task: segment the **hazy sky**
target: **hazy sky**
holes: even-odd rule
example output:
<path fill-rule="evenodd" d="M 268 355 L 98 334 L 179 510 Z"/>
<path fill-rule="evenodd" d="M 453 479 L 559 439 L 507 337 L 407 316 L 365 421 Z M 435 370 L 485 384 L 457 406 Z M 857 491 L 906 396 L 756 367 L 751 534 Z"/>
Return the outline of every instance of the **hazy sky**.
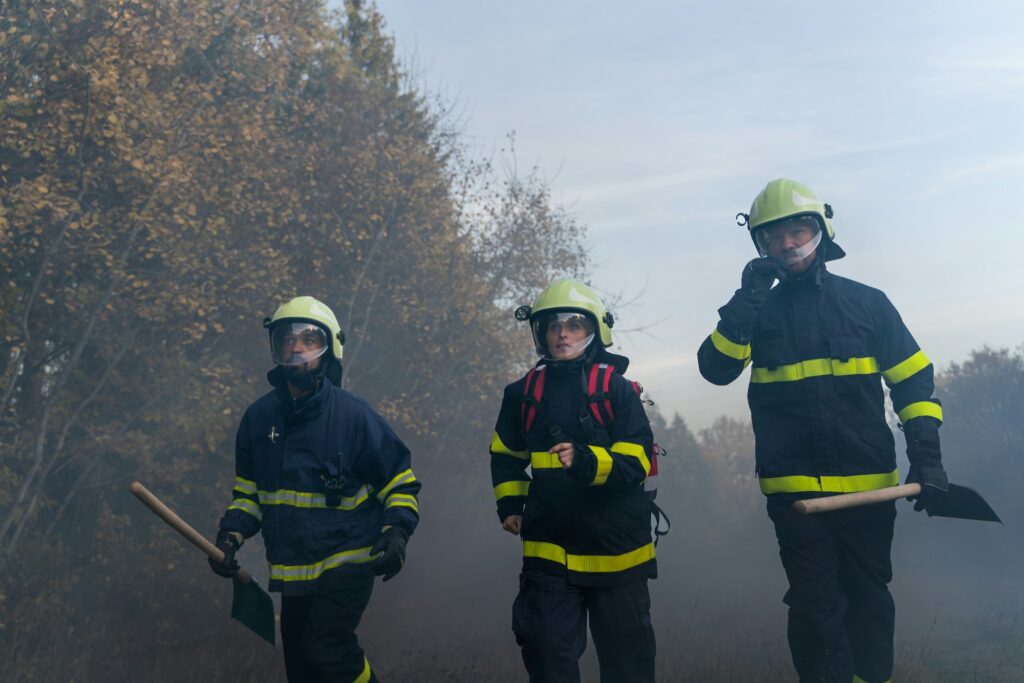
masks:
<path fill-rule="evenodd" d="M 403 62 L 416 65 L 424 87 L 457 102 L 466 134 L 482 154 L 492 154 L 514 129 L 520 169 L 537 163 L 556 197 L 586 227 L 596 267 L 590 279 L 602 292 L 641 296 L 638 304 L 617 312 L 622 329 L 646 324 L 648 334 L 619 335 L 617 341 L 634 361 L 630 375 L 644 384 L 666 414 L 678 411 L 697 429 L 719 414 L 745 415 L 746 374 L 726 390 L 705 383 L 696 370 L 695 352 L 737 284 L 742 266 L 756 254 L 746 231 L 733 222 L 768 180 L 782 176 L 804 181 L 836 209 L 837 242 L 849 253 L 832 271 L 884 289 L 939 370 L 984 344 L 1012 348 L 1024 343 L 1024 241 L 1021 196 L 1024 192 L 1024 2 L 610 2 L 378 0 Z"/>

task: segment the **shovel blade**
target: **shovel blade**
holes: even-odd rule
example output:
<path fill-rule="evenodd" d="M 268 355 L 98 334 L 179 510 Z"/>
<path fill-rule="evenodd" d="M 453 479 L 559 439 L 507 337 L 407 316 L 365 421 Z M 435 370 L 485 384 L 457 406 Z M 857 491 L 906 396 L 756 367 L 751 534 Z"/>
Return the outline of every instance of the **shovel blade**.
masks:
<path fill-rule="evenodd" d="M 941 495 L 932 497 L 925 509 L 929 516 L 938 516 L 971 520 L 1002 522 L 986 501 L 974 490 L 964 486 L 951 484 L 948 491 Z"/>
<path fill-rule="evenodd" d="M 275 645 L 276 629 L 274 607 L 271 597 L 259 587 L 255 581 L 245 582 L 241 580 L 236 576 L 233 580 L 233 598 L 231 616 L 271 644 Z"/>

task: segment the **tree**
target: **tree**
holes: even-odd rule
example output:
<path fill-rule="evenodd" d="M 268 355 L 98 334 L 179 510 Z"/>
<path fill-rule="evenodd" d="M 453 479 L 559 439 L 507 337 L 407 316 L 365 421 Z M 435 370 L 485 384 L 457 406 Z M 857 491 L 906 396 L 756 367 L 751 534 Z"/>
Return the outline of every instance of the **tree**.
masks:
<path fill-rule="evenodd" d="M 486 444 L 486 407 L 523 357 L 506 299 L 537 292 L 552 276 L 581 273 L 586 261 L 579 225 L 551 205 L 545 184 L 535 175 L 501 177 L 491 164 L 469 158 L 441 113 L 405 78 L 378 13 L 353 1 L 333 15 L 317 0 L 42 0 L 4 3 L 0 33 L 0 261 L 7 276 L 0 286 L 0 597 L 5 605 L 3 650 L 14 679 L 127 678 L 141 651 L 176 658 L 183 677 L 212 679 L 232 665 L 216 655 L 235 637 L 182 604 L 216 604 L 212 585 L 193 574 L 194 556 L 140 517 L 124 488 L 133 476 L 154 483 L 173 506 L 210 526 L 229 498 L 232 434 L 241 410 L 262 389 L 267 360 L 260 317 L 294 294 L 315 294 L 335 306 L 349 339 L 346 349 L 347 380 L 422 448 L 417 471 L 465 474 L 477 441 Z M 174 650 L 183 624 L 201 641 L 187 659 Z M 252 668 L 272 680 L 280 664 L 270 655 Z M 159 596 L 150 589 L 157 580 L 175 589 Z M 74 632 L 74 649 L 59 637 Z"/>

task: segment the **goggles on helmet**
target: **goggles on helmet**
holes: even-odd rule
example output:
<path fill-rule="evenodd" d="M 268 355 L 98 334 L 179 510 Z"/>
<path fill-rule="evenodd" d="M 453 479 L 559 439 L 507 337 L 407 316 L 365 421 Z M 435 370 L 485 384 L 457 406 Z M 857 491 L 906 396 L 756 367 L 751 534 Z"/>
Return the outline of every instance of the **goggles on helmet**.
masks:
<path fill-rule="evenodd" d="M 595 337 L 595 325 L 591 317 L 583 313 L 572 311 L 543 313 L 535 317 L 532 323 L 533 333 L 538 352 L 544 358 L 555 360 L 566 360 L 578 357 L 589 345 Z M 555 336 L 556 349 L 549 348 L 549 336 Z"/>
<path fill-rule="evenodd" d="M 779 259 L 788 267 L 804 260 L 816 250 L 822 239 L 821 225 L 816 217 L 809 215 L 804 215 L 781 220 L 757 229 L 754 234 L 759 253 L 764 257 L 773 257 Z"/>
<path fill-rule="evenodd" d="M 304 322 L 282 322 L 272 328 L 270 334 L 272 358 L 275 364 L 286 366 L 293 366 L 302 365 L 312 361 L 324 354 L 329 346 L 326 332 L 315 324 Z"/>

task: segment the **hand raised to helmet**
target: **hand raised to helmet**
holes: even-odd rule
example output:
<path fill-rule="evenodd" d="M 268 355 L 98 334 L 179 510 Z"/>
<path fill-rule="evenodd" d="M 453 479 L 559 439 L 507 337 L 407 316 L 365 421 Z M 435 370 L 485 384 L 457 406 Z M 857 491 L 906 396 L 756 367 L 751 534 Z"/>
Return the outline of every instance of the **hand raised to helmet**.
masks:
<path fill-rule="evenodd" d="M 786 279 L 786 271 L 780 260 L 770 257 L 761 257 L 752 260 L 744 267 L 741 278 L 741 288 L 744 293 L 762 299 L 767 295 L 776 280 L 782 281 Z"/>

